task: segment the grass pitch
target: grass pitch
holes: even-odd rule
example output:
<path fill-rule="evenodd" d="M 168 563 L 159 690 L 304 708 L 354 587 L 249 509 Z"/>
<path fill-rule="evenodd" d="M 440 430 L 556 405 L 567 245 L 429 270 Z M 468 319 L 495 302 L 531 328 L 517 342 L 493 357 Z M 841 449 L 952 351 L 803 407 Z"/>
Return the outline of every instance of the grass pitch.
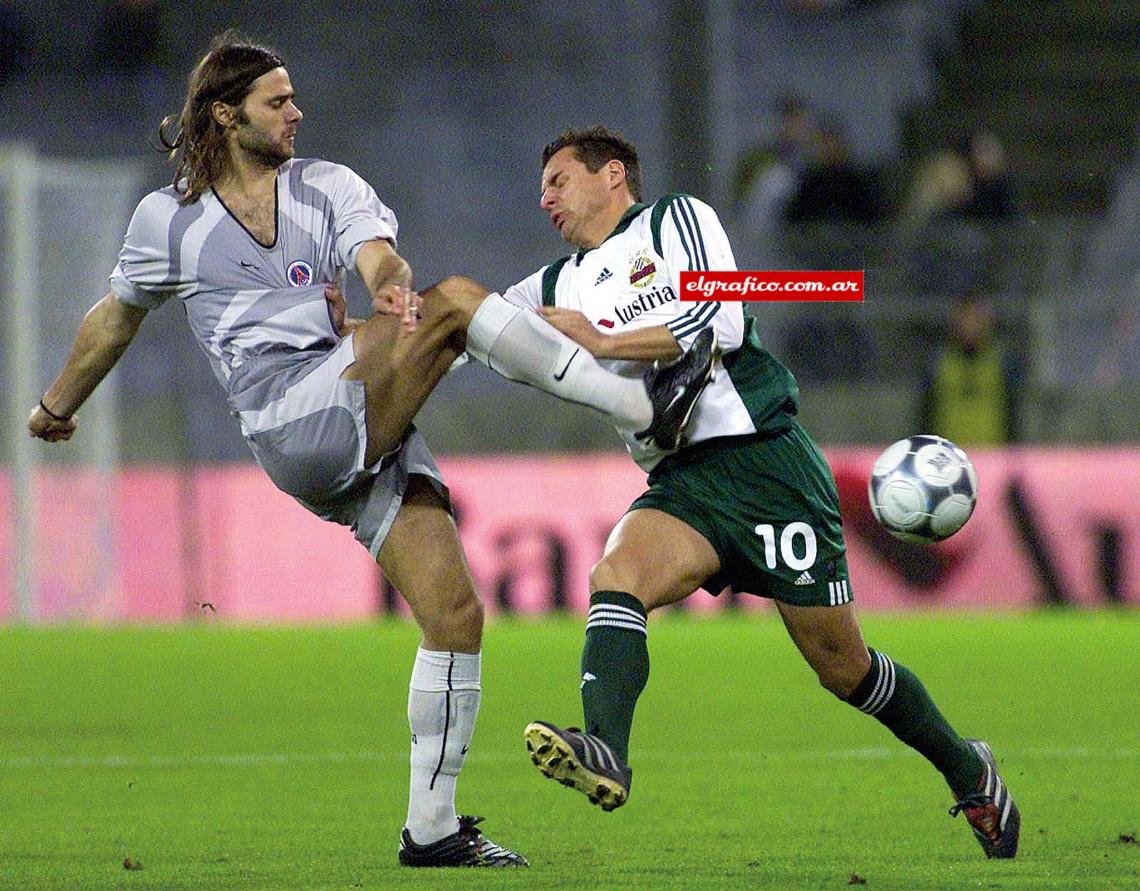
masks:
<path fill-rule="evenodd" d="M 916 672 L 959 731 L 988 739 L 1023 813 L 1022 849 L 1016 861 L 986 861 L 962 818 L 948 818 L 949 795 L 939 775 L 874 721 L 829 697 L 817 684 L 773 615 L 665 616 L 650 623 L 652 675 L 638 708 L 631 759 L 636 773 L 629 805 L 608 815 L 538 774 L 525 755 L 521 730 L 530 719 L 577 724 L 580 618 L 494 622 L 486 633 L 483 709 L 459 793 L 461 811 L 487 815 L 487 834 L 532 860 L 527 871 L 413 871 L 397 867 L 394 850 L 405 813 L 407 772 L 406 686 L 418 633 L 402 621 L 338 628 L 235 628 L 214 624 L 170 629 L 0 629 L 0 889 L 329 889 L 402 887 L 829 888 L 863 883 L 874 889 L 966 888 L 1081 889 L 1137 887 L 1140 875 L 1140 614 L 1126 613 L 864 617 L 867 640 Z"/>

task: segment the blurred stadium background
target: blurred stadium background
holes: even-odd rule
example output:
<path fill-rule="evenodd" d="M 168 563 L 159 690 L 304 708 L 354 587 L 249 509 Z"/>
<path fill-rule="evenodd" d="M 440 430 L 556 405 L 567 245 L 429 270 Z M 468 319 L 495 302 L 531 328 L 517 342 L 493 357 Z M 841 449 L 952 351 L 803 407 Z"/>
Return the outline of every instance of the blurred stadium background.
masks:
<path fill-rule="evenodd" d="M 458 271 L 503 288 L 565 251 L 536 208 L 540 147 L 564 127 L 603 123 L 621 129 L 641 147 L 649 195 L 684 189 L 719 208 L 743 268 L 864 268 L 868 295 L 864 305 L 752 306 L 769 347 L 796 372 L 803 390 L 803 418 L 835 462 L 863 573 L 857 596 L 868 606 L 1140 602 L 1140 465 L 1135 445 L 1140 406 L 1140 152 L 1140 4 L 1124 0 L 1029 4 L 1007 0 L 756 0 L 360 4 L 349 26 L 333 4 L 278 2 L 269 17 L 253 3 L 170 4 L 147 0 L 83 3 L 0 2 L 0 217 L 7 270 L 3 291 L 4 360 L 0 365 L 6 433 L 0 446 L 0 621 L 196 617 L 206 601 L 231 618 L 347 618 L 400 607 L 344 530 L 322 527 L 261 478 L 177 309 L 155 312 L 114 374 L 83 410 L 80 434 L 64 447 L 27 442 L 24 418 L 64 358 L 82 311 L 102 293 L 134 201 L 171 175 L 153 137 L 160 117 L 178 109 L 186 75 L 211 35 L 233 24 L 283 51 L 305 113 L 297 150 L 352 165 L 400 215 L 402 251 L 423 284 Z M 450 473 L 475 571 L 494 609 L 581 605 L 588 564 L 640 479 L 606 425 L 585 412 L 467 366 L 444 381 L 418 421 Z M 932 364 L 949 335 L 952 309 L 969 293 L 992 305 L 1017 421 L 995 440 L 966 443 L 983 473 L 980 513 L 959 539 L 931 552 L 896 547 L 867 525 L 861 490 L 875 450 L 918 429 Z M 319 545 L 299 554 L 299 535 Z"/>
<path fill-rule="evenodd" d="M 654 676 L 638 707 L 636 802 L 605 819 L 535 776 L 523 758 L 521 726 L 533 717 L 573 720 L 587 570 L 643 479 L 600 419 L 468 365 L 445 379 L 418 419 L 450 479 L 462 535 L 488 607 L 486 698 L 461 788 L 461 806 L 489 815 L 492 837 L 527 854 L 543 887 L 653 887 L 1114 888 L 1137 886 L 1140 605 L 1140 2 L 1133 0 L 621 0 L 383 3 L 0 0 L 0 412 L 0 888 L 328 888 L 408 885 L 393 856 L 407 774 L 406 678 L 417 636 L 397 597 L 347 531 L 318 521 L 272 487 L 252 461 L 178 309 L 154 313 L 117 369 L 84 408 L 76 439 L 53 447 L 27 438 L 26 415 L 63 360 L 82 312 L 102 294 L 135 201 L 171 176 L 153 142 L 158 120 L 179 107 L 186 75 L 212 35 L 231 25 L 282 50 L 305 112 L 297 152 L 352 165 L 400 215 L 402 249 L 423 285 L 458 271 L 502 288 L 565 252 L 537 207 L 540 147 L 563 128 L 604 123 L 622 130 L 641 147 L 648 195 L 688 190 L 718 207 L 743 268 L 864 268 L 864 304 L 750 306 L 768 345 L 800 378 L 805 423 L 826 447 L 841 490 L 855 589 L 868 639 L 916 669 L 953 722 L 991 741 L 1027 820 L 1017 862 L 984 862 L 962 822 L 945 818 L 946 790 L 921 759 L 819 689 L 768 605 L 748 597 L 698 595 L 653 622 Z M 978 511 L 960 534 L 933 549 L 903 546 L 872 523 L 865 488 L 874 454 L 901 436 L 928 431 L 943 356 L 969 295 L 991 309 L 1003 378 L 952 407 L 967 426 L 1014 405 L 1013 421 L 962 439 L 981 476 Z M 479 877 L 481 887 L 510 885 L 512 877 Z"/>

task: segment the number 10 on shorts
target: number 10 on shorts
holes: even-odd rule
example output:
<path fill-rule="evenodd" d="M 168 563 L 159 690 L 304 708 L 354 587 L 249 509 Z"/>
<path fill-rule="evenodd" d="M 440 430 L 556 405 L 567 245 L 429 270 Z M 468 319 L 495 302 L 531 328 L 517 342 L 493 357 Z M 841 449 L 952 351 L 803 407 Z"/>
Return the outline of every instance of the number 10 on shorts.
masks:
<path fill-rule="evenodd" d="M 809 568 L 816 562 L 817 546 L 816 536 L 811 526 L 806 523 L 796 521 L 785 526 L 779 537 L 779 552 L 784 564 L 790 569 L 799 571 Z M 775 527 L 771 524 L 760 524 L 755 527 L 755 533 L 763 539 L 765 554 L 765 563 L 769 569 L 777 569 L 777 539 Z M 797 555 L 797 550 L 802 550 L 802 556 Z M 795 539 L 802 538 L 802 544 Z"/>

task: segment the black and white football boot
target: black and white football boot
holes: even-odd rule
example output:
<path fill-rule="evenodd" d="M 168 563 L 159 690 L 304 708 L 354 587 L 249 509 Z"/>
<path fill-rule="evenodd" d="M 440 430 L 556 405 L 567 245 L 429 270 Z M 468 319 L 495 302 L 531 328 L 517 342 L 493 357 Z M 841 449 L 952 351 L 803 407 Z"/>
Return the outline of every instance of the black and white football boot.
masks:
<path fill-rule="evenodd" d="M 962 797 L 949 811 L 952 817 L 963 812 L 987 858 L 1014 858 L 1017 852 L 1020 830 L 1020 811 L 1001 778 L 991 749 L 984 741 L 969 739 L 968 743 L 974 748 L 984 765 L 976 790 Z"/>
<path fill-rule="evenodd" d="M 632 770 L 619 759 L 610 746 L 598 737 L 575 728 L 562 729 L 544 721 L 536 721 L 527 725 L 525 732 L 526 745 L 532 761 L 544 775 L 585 794 L 592 804 L 599 805 L 603 811 L 611 811 L 623 805 L 628 798 L 631 784 Z"/>
<path fill-rule="evenodd" d="M 458 816 L 459 828 L 457 832 L 429 844 L 419 845 L 414 842 L 406 828 L 401 832 L 398 856 L 400 865 L 414 867 L 526 867 L 530 865 L 525 858 L 493 842 L 484 836 L 476 826 L 483 821 L 484 817 Z"/>
<path fill-rule="evenodd" d="M 713 379 L 717 340 L 716 331 L 711 327 L 706 327 L 697 336 L 689 350 L 671 364 L 662 366 L 656 365 L 645 374 L 644 382 L 653 410 L 653 419 L 649 427 L 635 434 L 639 440 L 651 439 L 658 448 L 672 452 L 679 447 L 682 435 L 698 399 L 709 382 Z"/>

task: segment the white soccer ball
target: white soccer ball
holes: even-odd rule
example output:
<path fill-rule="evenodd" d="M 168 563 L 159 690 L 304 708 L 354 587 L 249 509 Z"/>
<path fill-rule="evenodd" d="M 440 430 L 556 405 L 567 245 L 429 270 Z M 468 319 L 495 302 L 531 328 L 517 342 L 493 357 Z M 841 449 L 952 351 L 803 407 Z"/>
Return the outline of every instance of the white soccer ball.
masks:
<path fill-rule="evenodd" d="M 948 440 L 934 435 L 916 435 L 896 442 L 882 452 L 873 465 L 868 487 L 870 504 L 876 520 L 894 536 L 909 543 L 928 544 L 944 540 L 962 528 L 972 514 L 976 501 L 978 486 L 976 473 L 970 460 L 963 450 Z"/>

